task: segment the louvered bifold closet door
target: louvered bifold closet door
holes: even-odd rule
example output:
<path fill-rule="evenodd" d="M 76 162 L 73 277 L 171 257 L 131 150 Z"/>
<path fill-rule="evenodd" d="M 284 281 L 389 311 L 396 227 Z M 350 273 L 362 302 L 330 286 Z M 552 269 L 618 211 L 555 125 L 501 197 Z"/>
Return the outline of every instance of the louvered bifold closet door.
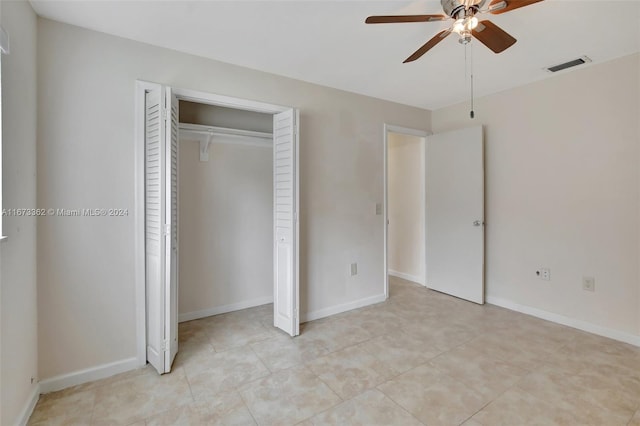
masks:
<path fill-rule="evenodd" d="M 163 115 L 164 98 L 162 88 L 159 84 L 157 89 L 147 90 L 145 96 L 145 259 L 146 293 L 147 351 L 147 359 L 156 369 L 161 374 L 165 372 L 164 336 L 165 332 L 165 245 L 164 231 L 165 213 L 164 192 L 165 188 L 164 179 L 165 174 L 164 170 L 165 156 L 164 144 L 165 130 Z"/>
<path fill-rule="evenodd" d="M 297 111 L 293 109 L 274 115 L 273 133 L 274 137 L 274 209 L 274 325 L 292 336 L 299 335 L 298 247 L 298 174 Z"/>
<path fill-rule="evenodd" d="M 168 277 L 167 296 L 166 328 L 168 347 L 166 352 L 165 371 L 169 372 L 178 350 L 178 315 L 177 311 L 178 301 L 178 173 L 178 125 L 179 115 L 178 111 L 179 103 L 171 88 L 166 88 L 166 106 L 167 110 L 166 125 L 167 140 L 166 145 L 167 154 L 166 158 L 167 164 L 166 199 L 169 200 L 166 213 L 168 220 L 168 240 L 167 263 L 168 267 L 166 276 Z"/>

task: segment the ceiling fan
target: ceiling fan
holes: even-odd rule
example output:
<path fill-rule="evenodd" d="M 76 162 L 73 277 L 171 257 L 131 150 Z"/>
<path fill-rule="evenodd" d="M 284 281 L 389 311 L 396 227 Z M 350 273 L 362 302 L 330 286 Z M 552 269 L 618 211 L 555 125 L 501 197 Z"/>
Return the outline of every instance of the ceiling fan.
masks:
<path fill-rule="evenodd" d="M 459 43 L 468 44 L 473 36 L 495 53 L 500 53 L 514 44 L 517 40 L 489 20 L 479 21 L 475 14 L 483 13 L 500 14 L 542 1 L 543 0 L 492 0 L 484 10 L 483 7 L 488 0 L 441 0 L 441 4 L 445 14 L 437 15 L 409 15 L 387 16 L 369 16 L 364 23 L 370 24 L 420 22 L 428 22 L 454 20 L 453 26 L 438 33 L 403 62 L 404 63 L 415 61 L 453 32 L 460 36 Z"/>

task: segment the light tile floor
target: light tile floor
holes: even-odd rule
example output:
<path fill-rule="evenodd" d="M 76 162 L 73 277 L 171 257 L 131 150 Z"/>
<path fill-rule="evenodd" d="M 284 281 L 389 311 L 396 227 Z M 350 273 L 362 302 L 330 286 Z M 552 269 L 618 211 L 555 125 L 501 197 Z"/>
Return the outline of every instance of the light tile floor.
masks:
<path fill-rule="evenodd" d="M 31 418 L 30 425 L 368 425 L 487 425 L 567 425 L 640 426 L 640 348 L 589 334 L 489 305 L 480 306 L 428 290 L 403 280 L 391 278 L 391 298 L 387 302 L 304 324 L 300 336 L 292 339 L 272 327 L 272 305 L 268 305 L 180 324 L 180 349 L 171 374 L 159 376 L 149 367 L 42 396 Z"/>

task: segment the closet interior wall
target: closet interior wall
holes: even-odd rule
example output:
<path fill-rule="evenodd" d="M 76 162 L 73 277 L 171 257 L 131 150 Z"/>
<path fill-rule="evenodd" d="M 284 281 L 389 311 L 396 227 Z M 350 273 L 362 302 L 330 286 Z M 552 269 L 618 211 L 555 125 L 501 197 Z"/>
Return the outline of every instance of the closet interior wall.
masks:
<path fill-rule="evenodd" d="M 263 138 L 260 144 L 250 137 L 213 135 L 208 150 L 208 160 L 201 161 L 199 143 L 191 132 L 181 131 L 179 143 L 179 320 L 184 321 L 273 302 L 273 146 L 270 140 Z M 219 128 L 271 134 L 273 130 L 273 115 L 182 101 L 180 101 L 180 121 L 182 128 L 186 124 L 208 126 Z"/>

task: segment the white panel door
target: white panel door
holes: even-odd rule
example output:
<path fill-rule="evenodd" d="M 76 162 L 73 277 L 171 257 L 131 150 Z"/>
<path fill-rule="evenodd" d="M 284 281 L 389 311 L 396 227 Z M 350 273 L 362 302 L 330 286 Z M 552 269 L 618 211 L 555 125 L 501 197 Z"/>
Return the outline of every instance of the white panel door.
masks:
<path fill-rule="evenodd" d="M 166 195 L 165 212 L 167 224 L 166 247 L 165 253 L 166 259 L 166 282 L 165 287 L 167 303 L 165 305 L 165 337 L 168 347 L 165 353 L 165 372 L 169 372 L 178 350 L 178 315 L 177 311 L 178 301 L 178 184 L 178 123 L 179 119 L 178 108 L 179 103 L 177 98 L 172 92 L 171 88 L 167 88 L 165 97 L 166 107 L 166 146 L 165 182 Z"/>
<path fill-rule="evenodd" d="M 164 234 L 165 212 L 165 152 L 164 147 L 165 129 L 163 117 L 164 98 L 162 87 L 158 84 L 156 88 L 148 90 L 145 96 L 145 267 L 146 287 L 147 359 L 156 369 L 161 374 L 165 372 L 165 254 L 165 238 Z"/>
<path fill-rule="evenodd" d="M 299 335 L 299 292 L 298 251 L 298 111 L 291 109 L 274 115 L 273 133 L 274 143 L 274 160 L 273 164 L 274 180 L 274 325 L 292 336 Z"/>
<path fill-rule="evenodd" d="M 426 261 L 426 287 L 480 304 L 484 303 L 484 176 L 482 127 L 478 126 L 430 136 L 427 138 L 426 163 Z"/>

